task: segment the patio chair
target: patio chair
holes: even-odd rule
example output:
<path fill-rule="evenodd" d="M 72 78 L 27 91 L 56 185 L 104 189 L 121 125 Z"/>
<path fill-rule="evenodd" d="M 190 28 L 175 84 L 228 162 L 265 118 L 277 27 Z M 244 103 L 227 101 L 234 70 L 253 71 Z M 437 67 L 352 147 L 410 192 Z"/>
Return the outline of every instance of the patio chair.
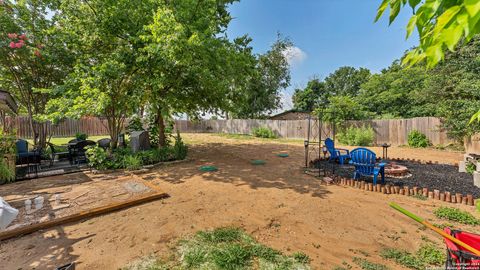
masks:
<path fill-rule="evenodd" d="M 17 152 L 16 159 L 16 165 L 20 165 L 21 167 L 25 167 L 27 168 L 27 172 L 30 173 L 31 171 L 31 167 L 35 168 L 34 169 L 35 174 L 37 175 L 38 171 L 38 167 L 40 166 L 41 162 L 41 150 L 37 149 L 33 151 L 29 151 L 28 148 L 28 143 L 27 141 L 22 139 L 18 139 L 16 142 L 16 148 Z"/>
<path fill-rule="evenodd" d="M 358 179 L 361 176 L 373 176 L 373 184 L 376 185 L 377 180 L 379 173 L 381 176 L 381 180 L 383 184 L 384 180 L 384 171 L 385 163 L 379 163 L 377 167 L 376 162 L 376 154 L 372 151 L 368 149 L 364 148 L 357 148 L 352 150 L 350 154 L 351 159 L 349 163 L 355 166 L 354 179 Z"/>
<path fill-rule="evenodd" d="M 52 167 L 55 161 L 56 160 L 60 160 L 60 158 L 67 156 L 70 162 L 71 163 L 72 163 L 71 160 L 70 151 L 64 152 L 66 151 L 60 151 L 57 146 L 49 142 L 47 142 L 47 144 L 49 147 L 51 151 L 51 155 L 49 156 L 50 162 L 50 167 Z"/>
<path fill-rule="evenodd" d="M 111 139 L 109 138 L 104 138 L 97 141 L 98 146 L 104 149 L 105 150 L 109 148 L 111 143 Z"/>
<path fill-rule="evenodd" d="M 327 138 L 325 141 L 325 145 L 330 155 L 329 161 L 333 161 L 338 160 L 340 164 L 344 165 L 346 158 L 347 160 L 350 156 L 349 150 L 340 148 L 335 148 L 334 143 L 334 142 L 331 138 Z"/>
<path fill-rule="evenodd" d="M 83 140 L 78 142 L 74 144 L 70 144 L 69 151 L 73 161 L 73 163 L 78 165 L 82 161 L 86 162 L 87 161 L 85 153 L 87 145 L 88 146 L 96 145 L 97 144 L 93 141 L 89 140 Z"/>

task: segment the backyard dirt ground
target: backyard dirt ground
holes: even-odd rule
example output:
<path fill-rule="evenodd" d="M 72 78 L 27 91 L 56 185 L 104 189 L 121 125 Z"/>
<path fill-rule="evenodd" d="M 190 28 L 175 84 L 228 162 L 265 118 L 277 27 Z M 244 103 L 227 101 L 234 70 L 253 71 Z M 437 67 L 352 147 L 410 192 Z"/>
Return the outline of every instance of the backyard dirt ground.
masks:
<path fill-rule="evenodd" d="M 392 269 L 404 269 L 394 263 L 381 258 L 378 253 L 386 247 L 393 247 L 414 251 L 423 243 L 422 236 L 427 237 L 443 248 L 440 238 L 390 208 L 387 203 L 394 201 L 415 213 L 430 219 L 435 223 L 443 223 L 431 213 L 436 207 L 449 204 L 431 200 L 423 201 L 409 197 L 366 192 L 347 187 L 323 184 L 318 179 L 303 173 L 304 151 L 302 143 L 281 143 L 262 140 L 237 140 L 215 135 L 201 134 L 186 134 L 186 141 L 192 143 L 189 156 L 191 161 L 161 167 L 139 176 L 169 194 L 170 198 L 165 199 L 79 222 L 57 227 L 18 238 L 0 242 L 0 269 L 51 269 L 71 261 L 77 261 L 77 269 L 117 269 L 136 259 L 153 254 L 160 257 L 168 257 L 175 242 L 182 237 L 201 230 L 227 226 L 241 227 L 251 234 L 260 242 L 289 254 L 298 251 L 304 252 L 310 256 L 312 269 L 331 269 L 345 261 L 357 269 L 351 258 L 368 256 L 369 261 L 385 264 Z M 403 148 L 391 148 L 389 156 L 433 160 L 450 163 L 460 161 L 463 154 L 430 150 L 414 150 Z M 204 173 L 197 170 L 200 165 L 216 165 L 220 171 Z M 254 166 L 249 163 L 253 158 L 267 161 L 266 165 Z M 457 205 L 455 206 L 477 215 L 472 207 Z M 275 155 L 281 152 L 290 153 L 289 158 L 280 158 Z M 479 229 L 463 226 L 460 228 L 479 233 Z M 0 197 L 5 191 L 8 186 L 0 186 Z M 85 177 L 95 177 L 88 173 Z M 73 177 L 66 174 L 64 178 Z"/>

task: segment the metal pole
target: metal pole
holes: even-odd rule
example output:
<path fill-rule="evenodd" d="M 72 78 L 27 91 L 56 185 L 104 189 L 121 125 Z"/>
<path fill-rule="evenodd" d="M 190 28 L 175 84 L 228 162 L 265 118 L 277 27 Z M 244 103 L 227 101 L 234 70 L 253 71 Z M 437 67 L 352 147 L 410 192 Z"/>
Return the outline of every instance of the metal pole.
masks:
<path fill-rule="evenodd" d="M 319 125 L 319 138 L 318 142 L 319 146 L 318 151 L 319 173 L 319 178 L 321 175 L 321 167 L 324 167 L 320 164 L 322 164 L 321 158 L 322 144 L 322 140 L 323 122 L 322 118 L 323 114 L 323 110 L 319 113 L 318 117 Z M 324 175 L 325 173 L 325 168 L 324 170 Z"/>
<path fill-rule="evenodd" d="M 308 141 L 304 142 L 305 146 L 305 168 L 308 168 L 309 154 L 309 147 L 311 132 L 311 115 L 309 115 L 308 122 L 307 139 L 307 140 Z"/>

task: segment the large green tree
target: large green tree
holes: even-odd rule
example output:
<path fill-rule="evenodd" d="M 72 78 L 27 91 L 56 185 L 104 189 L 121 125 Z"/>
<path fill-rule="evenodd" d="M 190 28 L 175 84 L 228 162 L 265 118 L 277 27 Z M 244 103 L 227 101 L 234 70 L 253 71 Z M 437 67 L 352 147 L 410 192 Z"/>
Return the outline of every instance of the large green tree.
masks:
<path fill-rule="evenodd" d="M 166 142 L 165 133 L 165 118 L 175 113 L 184 113 L 194 118 L 204 112 L 217 113 L 221 111 L 233 111 L 232 104 L 229 100 L 231 92 L 235 91 L 236 85 L 243 84 L 251 73 L 252 63 L 251 51 L 248 47 L 249 38 L 245 37 L 237 38 L 232 43 L 225 33 L 227 26 L 231 19 L 228 9 L 228 5 L 235 1 L 225 0 L 207 0 L 203 1 L 189 0 L 169 1 L 155 11 L 153 22 L 146 27 L 147 33 L 142 38 L 147 45 L 142 49 L 143 54 L 138 60 L 143 68 L 141 70 L 149 97 L 150 112 L 155 116 L 159 132 L 158 138 L 159 146 L 163 146 Z"/>
<path fill-rule="evenodd" d="M 316 108 L 317 108 L 319 104 L 327 103 L 328 98 L 325 89 L 325 82 L 324 82 L 317 78 L 314 78 L 307 83 L 307 86 L 303 89 L 298 89 L 300 88 L 295 89 L 294 94 L 292 97 L 293 105 L 296 110 L 312 112 Z"/>
<path fill-rule="evenodd" d="M 50 0 L 35 0 L 13 1 L 4 0 L 0 4 L 0 87 L 8 90 L 13 93 L 22 109 L 29 117 L 30 125 L 34 138 L 34 143 L 41 147 L 45 146 L 48 131 L 44 117 L 47 102 L 58 95 L 57 88 L 62 85 L 64 79 L 72 69 L 74 56 L 67 44 L 68 40 L 58 23 L 58 1 Z"/>
<path fill-rule="evenodd" d="M 365 68 L 357 68 L 347 66 L 339 68 L 325 78 L 325 89 L 326 93 L 330 96 L 349 96 L 353 97 L 357 95 L 359 91 L 362 84 L 368 81 L 371 75 L 369 70 Z"/>
<path fill-rule="evenodd" d="M 143 66 L 136 61 L 141 55 L 141 50 L 146 46 L 141 37 L 149 32 L 144 28 L 153 21 L 153 15 L 157 8 L 163 6 L 162 1 L 124 0 L 92 0 L 86 1 L 66 0 L 60 5 L 61 15 L 61 23 L 69 37 L 69 44 L 77 54 L 75 69 L 70 75 L 62 89 L 62 98 L 50 102 L 49 107 L 51 118 L 58 119 L 64 116 L 80 117 L 86 115 L 105 116 L 113 147 L 117 146 L 118 136 L 123 129 L 126 118 L 132 115 L 141 105 L 143 90 L 141 71 Z"/>
<path fill-rule="evenodd" d="M 446 50 L 454 51 L 456 46 L 461 42 L 468 42 L 476 35 L 480 33 L 480 0 L 429 0 L 425 1 L 417 0 L 383 0 L 378 9 L 376 21 L 383 15 L 388 7 L 390 8 L 389 22 L 392 23 L 398 15 L 403 7 L 408 4 L 411 8 L 413 13 L 407 26 L 407 39 L 413 32 L 415 28 L 418 31 L 420 43 L 418 47 L 410 51 L 403 60 L 404 64 L 411 66 L 426 59 L 427 67 L 433 67 L 444 59 Z M 470 123 L 477 119 L 480 123 L 480 109 L 478 112 L 472 116 Z"/>
<path fill-rule="evenodd" d="M 294 44 L 287 39 L 279 36 L 276 42 L 272 45 L 271 49 L 264 54 L 255 57 L 256 64 L 250 68 L 250 72 L 247 72 L 245 78 L 246 84 L 234 84 L 237 86 L 232 97 L 233 110 L 231 116 L 238 118 L 251 119 L 262 118 L 281 107 L 281 91 L 287 88 L 290 84 L 290 67 L 284 53 L 290 47 Z"/>

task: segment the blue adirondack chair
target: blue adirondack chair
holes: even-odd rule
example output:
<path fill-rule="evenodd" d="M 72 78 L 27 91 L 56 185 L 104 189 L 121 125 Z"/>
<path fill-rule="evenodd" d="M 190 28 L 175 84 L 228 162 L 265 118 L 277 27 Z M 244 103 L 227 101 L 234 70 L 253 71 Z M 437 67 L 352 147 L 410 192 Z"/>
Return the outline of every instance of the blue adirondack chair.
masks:
<path fill-rule="evenodd" d="M 343 165 L 346 159 L 348 159 L 350 156 L 349 150 L 340 148 L 335 148 L 333 139 L 327 138 L 325 141 L 325 145 L 327 149 L 330 154 L 330 156 L 329 160 L 331 161 L 335 160 L 339 160 L 339 163 Z"/>
<path fill-rule="evenodd" d="M 355 166 L 354 179 L 358 179 L 361 176 L 369 176 L 373 175 L 373 184 L 376 185 L 377 179 L 379 174 L 381 174 L 381 178 L 382 184 L 384 181 L 384 171 L 385 163 L 379 163 L 377 167 L 376 162 L 376 154 L 372 151 L 368 149 L 364 148 L 357 148 L 352 150 L 350 154 L 350 164 L 353 164 Z"/>

